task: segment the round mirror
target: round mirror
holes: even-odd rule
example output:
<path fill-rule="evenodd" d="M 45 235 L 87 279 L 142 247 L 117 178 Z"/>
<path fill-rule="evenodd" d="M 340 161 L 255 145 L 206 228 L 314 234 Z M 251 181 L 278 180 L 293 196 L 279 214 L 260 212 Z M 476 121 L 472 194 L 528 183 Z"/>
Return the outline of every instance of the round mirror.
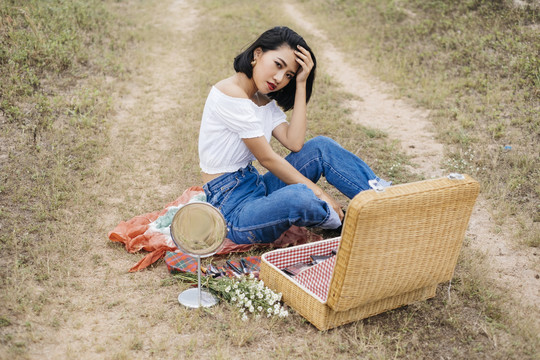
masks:
<path fill-rule="evenodd" d="M 209 307 L 217 304 L 218 299 L 209 292 L 201 289 L 201 257 L 205 257 L 213 255 L 222 245 L 227 233 L 226 223 L 220 211 L 208 203 L 200 202 L 195 202 L 187 204 L 180 208 L 174 216 L 170 228 L 170 232 L 174 243 L 180 250 L 197 258 L 197 265 L 198 285 L 196 289 L 188 289 L 179 294 L 178 299 L 179 303 L 190 308 Z"/>
<path fill-rule="evenodd" d="M 174 242 L 179 249 L 189 254 L 201 257 L 206 257 L 214 254 L 222 245 L 227 233 L 226 223 L 220 211 L 208 203 L 200 202 L 194 202 L 187 204 L 180 208 L 173 218 L 171 225 L 171 235 Z"/>

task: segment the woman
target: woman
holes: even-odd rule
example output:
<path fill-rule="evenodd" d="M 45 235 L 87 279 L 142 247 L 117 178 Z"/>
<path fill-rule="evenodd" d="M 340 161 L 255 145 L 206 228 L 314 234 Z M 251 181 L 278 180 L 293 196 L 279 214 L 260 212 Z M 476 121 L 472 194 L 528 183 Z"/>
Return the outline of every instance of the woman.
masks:
<path fill-rule="evenodd" d="M 331 229 L 339 227 L 344 216 L 339 204 L 315 183 L 322 176 L 350 199 L 359 192 L 370 188 L 369 181 L 381 182 L 367 164 L 331 139 L 318 137 L 304 143 L 307 128 L 306 107 L 311 95 L 316 66 L 315 56 L 302 37 L 287 27 L 275 27 L 265 32 L 246 50 L 234 59 L 235 74 L 219 82 L 212 87 L 204 108 L 199 137 L 199 154 L 205 193 L 208 201 L 223 213 L 229 229 L 228 237 L 237 244 L 273 242 L 292 225 L 317 227 Z M 292 153 L 283 158 L 274 152 L 269 143 L 272 135 Z M 269 171 L 261 176 L 250 162 L 256 160 Z M 293 109 L 289 124 L 284 112 Z"/>

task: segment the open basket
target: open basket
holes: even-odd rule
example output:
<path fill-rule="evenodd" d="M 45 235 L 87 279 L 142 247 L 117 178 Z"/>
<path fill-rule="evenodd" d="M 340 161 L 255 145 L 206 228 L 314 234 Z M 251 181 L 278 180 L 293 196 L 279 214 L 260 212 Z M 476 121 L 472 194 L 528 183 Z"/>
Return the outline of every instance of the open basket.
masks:
<path fill-rule="evenodd" d="M 322 331 L 408 304 L 435 296 L 437 285 L 452 278 L 472 210 L 479 191 L 478 182 L 466 175 L 452 174 L 447 177 L 388 187 L 381 191 L 370 190 L 359 193 L 349 204 L 341 237 L 295 247 L 268 252 L 262 256 L 260 277 L 270 289 L 282 293 L 282 300 Z M 338 254 L 291 277 L 281 270 L 297 262 L 307 262 L 310 255 L 328 255 L 336 248 Z"/>

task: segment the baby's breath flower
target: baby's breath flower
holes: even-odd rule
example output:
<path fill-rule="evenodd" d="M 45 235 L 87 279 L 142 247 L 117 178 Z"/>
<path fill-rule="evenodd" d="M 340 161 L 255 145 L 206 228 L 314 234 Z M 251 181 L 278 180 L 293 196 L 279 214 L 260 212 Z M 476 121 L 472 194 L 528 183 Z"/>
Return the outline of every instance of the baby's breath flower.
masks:
<path fill-rule="evenodd" d="M 257 319 L 264 315 L 268 317 L 275 315 L 282 317 L 288 316 L 288 312 L 280 306 L 281 294 L 277 294 L 265 286 L 263 281 L 258 280 L 254 278 L 253 274 L 237 278 L 228 278 L 208 279 L 206 286 L 210 289 L 218 294 L 223 300 L 228 302 L 237 309 L 243 321 L 247 321 L 251 313 Z M 182 279 L 190 281 L 197 280 L 183 275 Z"/>

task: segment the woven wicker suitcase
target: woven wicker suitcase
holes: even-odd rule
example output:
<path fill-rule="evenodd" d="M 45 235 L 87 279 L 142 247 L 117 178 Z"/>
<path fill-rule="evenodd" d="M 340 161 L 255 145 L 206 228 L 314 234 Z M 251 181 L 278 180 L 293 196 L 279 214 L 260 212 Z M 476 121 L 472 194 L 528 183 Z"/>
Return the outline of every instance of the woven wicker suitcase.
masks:
<path fill-rule="evenodd" d="M 271 251 L 262 256 L 260 277 L 272 290 L 282 293 L 284 302 L 294 309 L 320 330 L 325 330 L 381 313 L 413 302 L 427 299 L 434 296 L 438 284 L 452 278 L 472 210 L 479 191 L 479 184 L 472 177 L 452 174 L 452 176 L 389 187 L 381 191 L 370 190 L 359 193 L 349 204 L 341 237 L 295 247 Z M 308 262 L 310 255 L 328 255 L 336 248 L 338 254 L 319 264 L 310 267 L 293 278 L 284 273 L 282 269 L 299 262 Z"/>

